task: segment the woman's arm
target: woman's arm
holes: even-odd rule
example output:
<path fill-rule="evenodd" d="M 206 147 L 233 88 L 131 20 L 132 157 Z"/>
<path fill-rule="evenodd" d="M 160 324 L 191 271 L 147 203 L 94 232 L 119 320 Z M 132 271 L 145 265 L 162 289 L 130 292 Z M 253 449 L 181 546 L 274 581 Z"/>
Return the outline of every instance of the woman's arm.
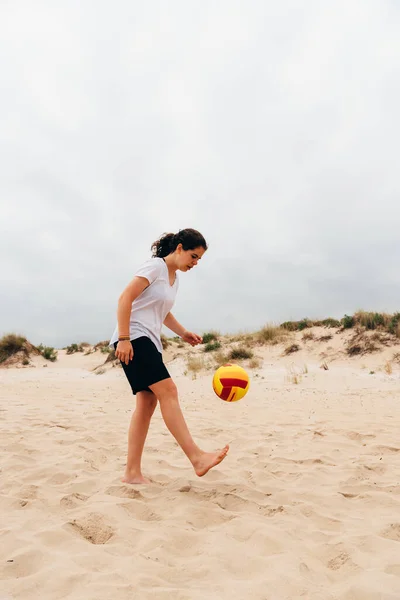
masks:
<path fill-rule="evenodd" d="M 175 318 L 170 311 L 166 317 L 163 324 L 179 336 L 185 341 L 193 346 L 202 343 L 202 338 L 196 334 L 188 331 L 175 319 Z"/>
<path fill-rule="evenodd" d="M 183 337 L 186 331 L 184 327 L 178 322 L 171 312 L 169 312 L 166 317 L 164 321 L 164 325 L 167 327 L 177 335 L 180 337 Z"/>
<path fill-rule="evenodd" d="M 117 314 L 118 324 L 118 330 L 119 336 L 129 336 L 130 333 L 129 328 L 130 318 L 133 301 L 143 292 L 145 288 L 149 286 L 149 281 L 143 277 L 134 277 L 119 297 Z"/>

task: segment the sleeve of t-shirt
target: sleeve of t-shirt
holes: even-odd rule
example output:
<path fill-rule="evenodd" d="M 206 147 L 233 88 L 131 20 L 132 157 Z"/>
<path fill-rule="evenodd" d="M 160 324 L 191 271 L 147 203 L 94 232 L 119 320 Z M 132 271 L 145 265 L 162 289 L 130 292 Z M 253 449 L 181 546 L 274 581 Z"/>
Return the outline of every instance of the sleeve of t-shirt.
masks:
<path fill-rule="evenodd" d="M 138 268 L 134 274 L 135 276 L 142 277 L 146 278 L 150 284 L 154 282 L 160 274 L 162 265 L 159 260 L 151 259 L 144 263 Z"/>

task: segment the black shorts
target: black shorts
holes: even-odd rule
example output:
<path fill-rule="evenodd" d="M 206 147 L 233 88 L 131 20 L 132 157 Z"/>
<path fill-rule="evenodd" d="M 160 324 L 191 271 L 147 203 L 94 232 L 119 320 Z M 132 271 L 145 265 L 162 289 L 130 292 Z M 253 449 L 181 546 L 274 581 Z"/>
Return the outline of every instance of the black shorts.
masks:
<path fill-rule="evenodd" d="M 162 355 L 158 350 L 152 340 L 145 335 L 131 341 L 133 349 L 133 358 L 126 366 L 125 362 L 120 361 L 132 390 L 133 395 L 140 391 L 151 391 L 149 386 L 165 379 L 170 378 L 170 374 L 164 364 Z M 118 342 L 114 342 L 115 350 Z"/>

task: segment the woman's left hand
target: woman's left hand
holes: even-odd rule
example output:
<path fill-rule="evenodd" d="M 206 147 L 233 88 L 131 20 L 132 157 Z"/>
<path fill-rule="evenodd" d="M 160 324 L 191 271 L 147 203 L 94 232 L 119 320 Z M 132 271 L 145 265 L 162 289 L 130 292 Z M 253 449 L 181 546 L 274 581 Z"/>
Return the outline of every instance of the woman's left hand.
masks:
<path fill-rule="evenodd" d="M 197 345 L 202 343 L 202 337 L 194 333 L 187 331 L 186 330 L 182 336 L 181 335 L 182 340 L 188 343 L 193 346 Z"/>

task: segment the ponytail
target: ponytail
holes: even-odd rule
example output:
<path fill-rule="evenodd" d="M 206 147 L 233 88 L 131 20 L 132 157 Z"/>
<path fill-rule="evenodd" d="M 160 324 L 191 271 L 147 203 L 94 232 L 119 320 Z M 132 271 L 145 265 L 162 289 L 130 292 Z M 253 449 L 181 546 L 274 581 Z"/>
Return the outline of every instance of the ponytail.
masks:
<path fill-rule="evenodd" d="M 165 234 L 159 239 L 153 243 L 151 249 L 152 249 L 153 257 L 157 257 L 162 258 L 166 256 L 175 250 L 177 244 L 174 245 L 174 241 L 175 235 L 172 233 Z"/>
<path fill-rule="evenodd" d="M 169 233 L 164 234 L 152 244 L 151 248 L 153 257 L 163 258 L 175 251 L 178 245 L 181 244 L 184 250 L 192 250 L 199 247 L 203 247 L 207 251 L 207 244 L 201 233 L 193 229 L 188 228 L 179 231 L 177 234 Z"/>

